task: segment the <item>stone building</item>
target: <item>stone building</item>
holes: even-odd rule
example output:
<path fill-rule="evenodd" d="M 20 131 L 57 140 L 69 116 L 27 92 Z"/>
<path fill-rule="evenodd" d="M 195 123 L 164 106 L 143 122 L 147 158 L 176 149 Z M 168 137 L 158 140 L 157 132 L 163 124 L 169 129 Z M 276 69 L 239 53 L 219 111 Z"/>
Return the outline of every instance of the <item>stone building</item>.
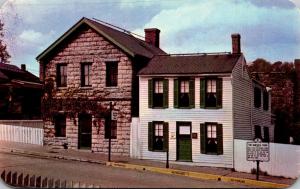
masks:
<path fill-rule="evenodd" d="M 40 78 L 45 84 L 45 91 L 43 99 L 44 139 L 44 144 L 62 148 L 63 146 L 74 149 L 89 149 L 93 152 L 107 152 L 108 148 L 109 129 L 111 124 L 112 149 L 112 153 L 120 155 L 128 156 L 130 148 L 130 127 L 132 117 L 137 117 L 139 112 L 138 96 L 139 84 L 137 73 L 140 69 L 144 67 L 153 56 L 159 54 L 165 54 L 159 47 L 159 30 L 154 28 L 150 29 L 145 29 L 145 41 L 137 38 L 127 31 L 121 30 L 108 24 L 86 18 L 82 18 L 73 26 L 37 57 L 40 67 Z M 110 109 L 117 113 L 117 120 L 111 120 Z"/>

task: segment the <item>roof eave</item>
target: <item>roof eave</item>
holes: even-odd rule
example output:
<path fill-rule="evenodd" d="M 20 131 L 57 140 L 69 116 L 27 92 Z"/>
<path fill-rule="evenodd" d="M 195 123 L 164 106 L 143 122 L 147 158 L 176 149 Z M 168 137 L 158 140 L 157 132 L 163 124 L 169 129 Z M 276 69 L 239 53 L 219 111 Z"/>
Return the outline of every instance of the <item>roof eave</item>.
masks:
<path fill-rule="evenodd" d="M 80 26 L 84 23 L 86 24 L 102 35 L 110 41 L 119 47 L 128 54 L 133 57 L 137 55 L 113 39 L 108 35 L 93 25 L 87 18 L 84 17 L 80 20 L 68 30 L 54 42 L 47 48 L 35 58 L 37 59 L 35 60 L 39 61 L 46 57 L 52 50 L 56 47 L 65 39 L 72 33 Z"/>

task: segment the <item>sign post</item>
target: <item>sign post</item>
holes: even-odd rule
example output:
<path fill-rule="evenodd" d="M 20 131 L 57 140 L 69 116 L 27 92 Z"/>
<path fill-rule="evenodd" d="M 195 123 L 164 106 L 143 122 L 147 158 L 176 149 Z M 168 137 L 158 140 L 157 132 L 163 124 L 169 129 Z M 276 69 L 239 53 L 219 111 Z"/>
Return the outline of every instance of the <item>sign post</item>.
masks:
<path fill-rule="evenodd" d="M 268 162 L 270 158 L 269 147 L 269 143 L 262 142 L 261 139 L 258 138 L 253 141 L 255 142 L 247 142 L 247 161 L 256 161 L 257 166 L 256 171 L 256 180 L 259 180 L 259 163 L 262 162 Z"/>
<path fill-rule="evenodd" d="M 109 145 L 108 149 L 109 147 L 108 152 L 108 160 L 110 163 L 111 159 L 111 128 L 112 120 L 112 116 L 111 117 L 110 115 L 109 122 Z M 109 105 L 110 114 L 112 115 L 112 103 L 111 101 Z"/>

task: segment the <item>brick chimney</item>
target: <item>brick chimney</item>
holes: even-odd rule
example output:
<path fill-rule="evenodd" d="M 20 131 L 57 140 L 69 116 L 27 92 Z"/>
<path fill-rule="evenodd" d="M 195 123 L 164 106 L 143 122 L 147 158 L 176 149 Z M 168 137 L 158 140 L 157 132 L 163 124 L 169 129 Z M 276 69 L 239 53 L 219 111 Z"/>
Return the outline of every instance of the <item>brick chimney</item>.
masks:
<path fill-rule="evenodd" d="M 156 28 L 146 28 L 148 29 L 144 29 L 145 35 L 145 40 L 146 42 L 159 48 L 160 34 L 160 30 Z"/>
<path fill-rule="evenodd" d="M 238 34 L 233 34 L 231 35 L 232 39 L 232 54 L 240 54 L 241 52 L 241 48 L 240 41 L 241 37 L 240 34 L 236 33 Z"/>
<path fill-rule="evenodd" d="M 25 64 L 21 64 L 21 69 L 22 71 L 26 71 L 26 65 Z"/>

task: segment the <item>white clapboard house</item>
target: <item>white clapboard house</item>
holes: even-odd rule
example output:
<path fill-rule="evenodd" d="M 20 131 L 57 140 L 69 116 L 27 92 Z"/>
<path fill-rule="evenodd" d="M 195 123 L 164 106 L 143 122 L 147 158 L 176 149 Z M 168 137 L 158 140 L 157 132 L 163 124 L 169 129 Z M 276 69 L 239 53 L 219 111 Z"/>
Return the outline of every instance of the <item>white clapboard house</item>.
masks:
<path fill-rule="evenodd" d="M 147 66 L 139 72 L 139 83 L 140 87 L 139 94 L 139 118 L 133 118 L 132 128 L 131 156 L 136 158 L 145 159 L 166 160 L 166 151 L 169 150 L 169 160 L 176 161 L 191 162 L 196 165 L 234 168 L 234 139 L 250 140 L 259 137 L 266 141 L 273 141 L 274 126 L 271 124 L 270 89 L 256 81 L 252 80 L 248 71 L 245 59 L 240 49 L 240 34 L 232 34 L 232 53 L 216 53 L 173 55 L 158 55 L 153 57 Z"/>

